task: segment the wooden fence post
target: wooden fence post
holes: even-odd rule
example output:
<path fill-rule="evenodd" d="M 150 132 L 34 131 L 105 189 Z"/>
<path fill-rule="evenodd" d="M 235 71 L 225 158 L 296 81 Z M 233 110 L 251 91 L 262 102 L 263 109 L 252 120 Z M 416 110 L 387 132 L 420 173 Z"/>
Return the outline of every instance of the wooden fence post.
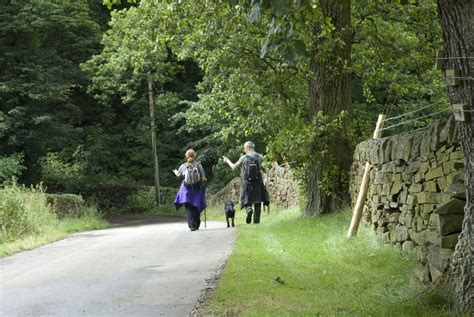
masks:
<path fill-rule="evenodd" d="M 369 181 L 370 163 L 366 161 L 364 172 L 361 183 L 357 199 L 354 208 L 351 223 L 346 237 L 351 237 L 357 235 L 358 228 L 362 214 L 363 207 L 365 202 L 368 189 Z M 380 139 L 382 135 L 382 131 L 385 115 L 379 114 L 375 129 L 373 135 L 374 140 Z"/>

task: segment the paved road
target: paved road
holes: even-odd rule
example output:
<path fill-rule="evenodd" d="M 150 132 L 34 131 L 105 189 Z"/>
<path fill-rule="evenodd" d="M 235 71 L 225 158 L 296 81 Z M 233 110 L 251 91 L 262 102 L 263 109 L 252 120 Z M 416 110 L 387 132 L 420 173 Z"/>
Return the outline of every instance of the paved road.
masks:
<path fill-rule="evenodd" d="M 144 217 L 139 219 L 130 216 L 114 224 L 112 228 L 75 234 L 63 240 L 33 250 L 20 253 L 0 259 L 0 316 L 185 316 L 190 312 L 200 296 L 200 291 L 208 286 L 206 280 L 210 278 L 230 254 L 235 238 L 235 230 L 226 228 L 224 223 L 208 222 L 207 230 L 203 228 L 191 233 L 180 219 L 168 217 Z"/>

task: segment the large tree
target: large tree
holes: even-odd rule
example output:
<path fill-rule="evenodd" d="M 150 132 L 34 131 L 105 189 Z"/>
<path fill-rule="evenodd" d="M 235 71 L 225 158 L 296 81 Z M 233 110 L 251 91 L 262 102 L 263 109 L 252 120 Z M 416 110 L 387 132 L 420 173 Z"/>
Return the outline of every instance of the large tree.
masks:
<path fill-rule="evenodd" d="M 328 39 L 322 33 L 328 29 L 319 21 L 315 21 L 310 26 L 313 30 L 310 54 L 309 99 L 308 110 L 310 117 L 314 117 L 319 111 L 333 119 L 343 111 L 351 111 L 351 83 L 348 68 L 350 61 L 353 36 L 351 21 L 351 1 L 346 0 L 334 1 L 326 1 L 320 0 L 319 4 L 322 14 L 323 21 L 327 21 L 333 29 Z M 325 191 L 320 187 L 324 172 L 327 168 L 322 161 L 316 161 L 311 166 L 308 179 L 307 201 L 305 211 L 307 215 L 331 212 L 340 208 L 347 189 L 343 184 L 331 188 Z M 346 171 L 351 161 L 347 154 L 350 150 L 346 138 L 340 137 L 331 149 L 333 162 L 341 174 Z M 320 151 L 319 144 L 320 140 L 314 139 L 311 143 L 311 154 Z M 341 180 L 335 178 L 335 183 Z"/>
<path fill-rule="evenodd" d="M 38 159 L 45 155 L 47 151 L 58 151 L 68 147 L 72 152 L 82 136 L 81 122 L 83 118 L 82 108 L 88 101 L 85 95 L 85 78 L 78 65 L 92 55 L 99 47 L 100 27 L 91 16 L 89 3 L 85 2 L 78 3 L 18 0 L 18 1 L 0 1 L 0 156 L 22 153 L 27 167 L 22 180 L 29 182 L 37 182 L 39 173 Z"/>
<path fill-rule="evenodd" d="M 467 188 L 465 211 L 462 229 L 452 260 L 451 269 L 448 276 L 457 310 L 469 312 L 474 312 L 474 115 L 474 86 L 473 82 L 474 74 L 474 4 L 472 0 L 438 0 L 439 17 L 443 33 L 445 59 L 445 68 L 459 70 L 459 84 L 455 86 L 449 86 L 449 99 L 452 104 L 465 104 L 465 111 L 464 115 L 467 120 L 459 122 L 461 134 L 461 142 L 465 159 L 465 180 Z"/>

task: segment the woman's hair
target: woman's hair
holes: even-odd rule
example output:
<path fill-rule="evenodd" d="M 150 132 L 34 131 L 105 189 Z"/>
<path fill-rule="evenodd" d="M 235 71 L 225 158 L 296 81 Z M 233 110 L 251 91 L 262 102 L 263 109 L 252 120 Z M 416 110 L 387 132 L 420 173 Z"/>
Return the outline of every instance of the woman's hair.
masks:
<path fill-rule="evenodd" d="M 190 149 L 186 151 L 185 156 L 188 163 L 193 163 L 196 157 L 196 152 L 192 149 Z"/>

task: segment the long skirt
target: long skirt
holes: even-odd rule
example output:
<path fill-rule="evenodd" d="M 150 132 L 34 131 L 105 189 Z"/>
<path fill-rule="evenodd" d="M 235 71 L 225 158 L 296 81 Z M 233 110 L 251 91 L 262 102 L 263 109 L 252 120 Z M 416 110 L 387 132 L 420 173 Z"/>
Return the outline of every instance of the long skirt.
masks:
<path fill-rule="evenodd" d="M 177 209 L 181 208 L 184 204 L 186 211 L 186 216 L 188 221 L 188 225 L 191 230 L 199 229 L 200 221 L 200 213 L 206 208 L 205 193 L 205 188 L 200 184 L 192 186 L 187 186 L 182 182 L 176 197 L 174 204 Z"/>

